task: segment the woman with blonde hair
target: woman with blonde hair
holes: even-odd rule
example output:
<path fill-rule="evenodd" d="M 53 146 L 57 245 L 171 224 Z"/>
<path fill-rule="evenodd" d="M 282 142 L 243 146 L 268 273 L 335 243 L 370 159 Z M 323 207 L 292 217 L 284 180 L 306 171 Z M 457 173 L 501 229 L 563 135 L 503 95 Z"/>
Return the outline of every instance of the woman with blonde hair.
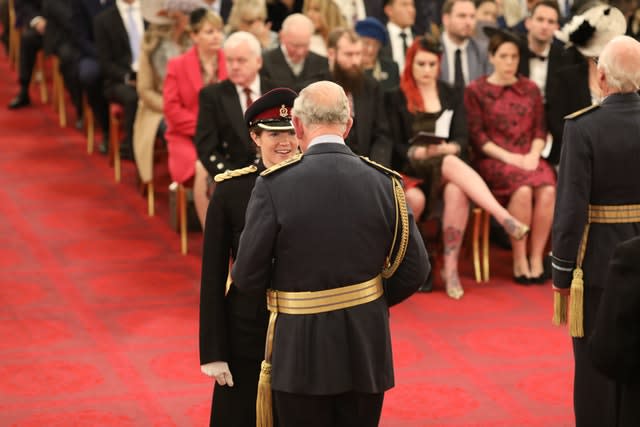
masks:
<path fill-rule="evenodd" d="M 227 35 L 237 31 L 246 31 L 254 35 L 260 42 L 263 51 L 278 47 L 278 37 L 276 33 L 271 30 L 271 24 L 266 22 L 267 16 L 267 8 L 265 0 L 235 0 L 230 13 L 225 30 Z"/>
<path fill-rule="evenodd" d="M 347 24 L 337 4 L 332 0 L 305 0 L 303 8 L 303 13 L 312 20 L 315 28 L 315 32 L 311 40 L 310 50 L 313 52 L 323 56 L 327 56 L 327 44 L 329 33 L 334 29 L 340 27 L 346 27 Z"/>

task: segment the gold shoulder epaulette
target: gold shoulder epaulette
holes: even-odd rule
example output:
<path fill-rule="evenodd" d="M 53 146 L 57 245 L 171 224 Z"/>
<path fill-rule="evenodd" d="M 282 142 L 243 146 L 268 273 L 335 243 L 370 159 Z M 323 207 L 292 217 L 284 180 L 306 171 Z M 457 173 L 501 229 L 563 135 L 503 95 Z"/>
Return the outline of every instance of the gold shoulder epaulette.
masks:
<path fill-rule="evenodd" d="M 399 173 L 376 162 L 371 160 L 367 157 L 363 156 L 358 156 L 368 164 L 372 166 L 386 174 L 389 175 L 395 176 L 396 178 L 401 179 L 402 177 Z"/>
<path fill-rule="evenodd" d="M 289 166 L 298 162 L 303 158 L 303 154 L 299 153 L 286 160 L 276 164 L 272 166 L 261 172 L 260 176 L 266 176 L 276 171 Z"/>
<path fill-rule="evenodd" d="M 598 108 L 601 105 L 597 104 L 594 104 L 587 107 L 583 108 L 565 116 L 564 118 L 565 120 L 569 120 L 574 119 L 588 112 Z"/>
<path fill-rule="evenodd" d="M 232 178 L 241 176 L 256 172 L 257 168 L 254 164 L 246 167 L 232 170 L 228 170 L 223 173 L 215 175 L 214 180 L 217 183 L 219 183 Z"/>

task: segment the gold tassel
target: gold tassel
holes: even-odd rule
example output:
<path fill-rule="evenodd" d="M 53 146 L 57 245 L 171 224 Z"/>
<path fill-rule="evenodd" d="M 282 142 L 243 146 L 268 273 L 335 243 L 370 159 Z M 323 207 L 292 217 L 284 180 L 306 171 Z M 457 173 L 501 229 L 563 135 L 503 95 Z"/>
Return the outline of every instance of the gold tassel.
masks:
<path fill-rule="evenodd" d="M 554 300 L 553 305 L 554 309 L 552 322 L 554 326 L 559 326 L 567 324 L 568 295 L 565 295 L 559 292 L 554 292 Z"/>
<path fill-rule="evenodd" d="M 573 278 L 571 284 L 571 295 L 569 309 L 569 332 L 572 337 L 584 337 L 584 330 L 583 326 L 584 316 L 583 308 L 584 292 L 583 271 L 580 267 L 576 267 L 573 272 Z"/>
<path fill-rule="evenodd" d="M 256 423 L 256 427 L 273 427 L 272 391 L 271 390 L 271 364 L 263 360 L 261 364 L 261 370 L 258 385 L 256 405 L 256 412 L 257 418 Z"/>

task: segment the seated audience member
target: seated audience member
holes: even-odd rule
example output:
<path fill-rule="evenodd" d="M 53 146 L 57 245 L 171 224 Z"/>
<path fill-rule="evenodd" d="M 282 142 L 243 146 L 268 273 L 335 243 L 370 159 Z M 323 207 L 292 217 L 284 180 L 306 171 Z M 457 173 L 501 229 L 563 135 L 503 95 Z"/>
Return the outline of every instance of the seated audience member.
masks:
<path fill-rule="evenodd" d="M 284 20 L 289 16 L 293 14 L 302 12 L 303 4 L 303 0 L 266 0 L 267 10 L 267 21 L 271 23 L 271 30 L 275 32 L 280 32 Z"/>
<path fill-rule="evenodd" d="M 234 0 L 165 0 L 164 8 L 170 13 L 173 12 L 180 12 L 188 16 L 193 10 L 200 8 L 204 8 L 213 12 L 222 18 L 223 22 L 226 22 L 230 12 Z"/>
<path fill-rule="evenodd" d="M 352 28 L 358 20 L 364 19 L 368 16 L 374 17 L 382 21 L 385 17 L 383 9 L 384 7 L 384 0 L 330 0 L 337 5 L 344 20 L 348 28 Z"/>
<path fill-rule="evenodd" d="M 380 49 L 388 43 L 388 39 L 386 30 L 383 24 L 375 18 L 368 17 L 363 20 L 357 22 L 355 26 L 355 30 L 361 38 L 363 46 L 362 63 L 365 72 L 379 82 L 384 91 L 388 91 L 397 88 L 400 80 L 398 66 L 396 62 L 387 57 L 381 57 L 380 53 Z"/>
<path fill-rule="evenodd" d="M 42 0 L 21 0 L 14 3 L 16 18 L 16 24 L 21 28 L 19 54 L 19 76 L 18 80 L 20 88 L 18 94 L 9 102 L 8 109 L 17 109 L 30 105 L 29 87 L 32 79 L 33 72 L 36 62 L 37 53 L 43 48 L 43 37 L 47 24 L 47 20 L 43 17 Z"/>
<path fill-rule="evenodd" d="M 496 0 L 475 0 L 476 12 L 476 21 L 474 38 L 486 44 L 488 41 L 483 29 L 485 27 L 498 27 L 498 19 L 499 9 Z"/>
<path fill-rule="evenodd" d="M 163 118 L 163 84 L 169 59 L 183 53 L 190 47 L 191 42 L 186 30 L 187 23 L 183 14 L 172 14 L 173 18 L 166 16 L 160 16 L 159 13 L 167 14 L 162 8 L 164 1 L 160 0 L 146 0 L 142 5 L 143 18 L 149 24 L 145 32 L 142 45 L 137 76 L 137 90 L 139 98 L 138 107 L 134 124 L 133 145 L 136 164 L 142 183 L 150 182 L 153 177 L 153 151 L 156 135 L 164 139 L 165 125 Z"/>
<path fill-rule="evenodd" d="M 98 144 L 98 150 L 104 154 L 108 151 L 109 131 L 109 121 L 108 106 L 103 87 L 104 74 L 99 63 L 95 39 L 94 18 L 102 12 L 110 8 L 115 4 L 115 0 L 107 0 L 100 2 L 93 0 L 71 0 L 71 26 L 73 33 L 72 41 L 75 48 L 78 52 L 78 57 L 75 68 L 82 90 L 86 95 L 87 101 L 102 131 L 103 140 Z"/>
<path fill-rule="evenodd" d="M 556 33 L 556 37 L 563 42 L 567 48 L 564 55 L 564 64 L 553 74 L 549 76 L 547 96 L 548 112 L 548 126 L 553 138 L 553 145 L 548 158 L 549 162 L 555 165 L 559 163 L 565 116 L 586 107 L 599 102 L 601 97 L 597 76 L 596 61 L 606 43 L 616 36 L 623 35 L 626 29 L 626 22 L 622 13 L 616 8 L 606 5 L 597 5 L 576 16 Z"/>
<path fill-rule="evenodd" d="M 489 73 L 490 65 L 487 60 L 487 54 L 486 45 L 479 42 L 473 38 L 476 19 L 476 9 L 473 0 L 446 0 L 443 6 L 442 13 L 443 30 L 442 39 L 443 52 L 440 70 L 440 79 L 456 86 L 464 87 L 470 82 Z"/>
<path fill-rule="evenodd" d="M 404 69 L 406 51 L 413 41 L 414 35 L 412 28 L 415 22 L 416 12 L 414 0 L 384 0 L 384 12 L 387 18 L 386 28 L 389 39 L 387 47 L 383 50 L 382 55 L 391 58 L 398 66 L 399 71 Z"/>
<path fill-rule="evenodd" d="M 327 76 L 327 80 L 332 80 L 343 88 L 351 103 L 351 114 L 354 120 L 354 124 L 345 140 L 347 144 L 355 154 L 365 156 L 388 167 L 391 161 L 392 143 L 384 108 L 384 102 L 382 89 L 379 83 L 372 78 L 366 75 L 362 66 L 362 40 L 353 29 L 339 28 L 332 31 L 329 37 L 328 50 L 328 55 L 330 71 Z"/>
<path fill-rule="evenodd" d="M 277 88 L 255 101 L 245 114 L 245 125 L 249 128 L 251 137 L 261 154 L 259 163 L 230 173 L 215 175 L 216 185 L 207 214 L 203 245 L 200 302 L 200 355 L 201 371 L 215 380 L 210 422 L 214 426 L 256 426 L 256 400 L 261 363 L 263 359 L 267 327 L 269 316 L 264 295 L 249 295 L 238 291 L 235 284 L 228 283 L 229 265 L 236 258 L 241 233 L 244 227 L 246 209 L 256 180 L 265 169 L 290 158 L 298 153 L 298 142 L 291 122 L 290 111 L 297 94 L 289 89 Z M 223 311 L 229 315 L 220 316 Z"/>
<path fill-rule="evenodd" d="M 346 23 L 337 4 L 333 1 L 319 0 L 305 0 L 303 9 L 303 13 L 310 18 L 314 25 L 315 31 L 311 38 L 310 47 L 310 51 L 322 56 L 327 56 L 327 43 L 329 34 L 333 29 L 338 28 L 345 27 Z"/>
<path fill-rule="evenodd" d="M 266 21 L 267 17 L 267 12 L 265 0 L 235 0 L 231 10 L 225 31 L 228 34 L 238 31 L 245 31 L 254 35 L 259 41 L 263 50 L 269 50 L 277 47 L 278 43 L 277 33 L 271 31 L 270 26 Z"/>
<path fill-rule="evenodd" d="M 543 265 L 543 259 L 552 221 L 555 199 L 555 173 L 549 164 L 540 156 L 545 144 L 546 133 L 542 97 L 538 88 L 531 80 L 517 75 L 521 39 L 510 31 L 485 28 L 489 39 L 489 59 L 495 70 L 491 74 L 473 81 L 465 90 L 465 101 L 470 139 L 475 154 L 474 165 L 495 196 L 517 220 L 531 226 L 529 237 L 521 240 L 512 239 L 514 281 L 519 284 L 544 283 L 547 277 Z"/>
<path fill-rule="evenodd" d="M 246 126 L 243 121 L 243 114 L 253 101 L 274 87 L 272 83 L 258 74 L 262 65 L 261 47 L 259 42 L 253 34 L 243 31 L 239 31 L 230 35 L 224 43 L 223 48 L 229 79 L 204 87 L 199 94 L 199 108 L 196 127 L 195 142 L 198 155 L 198 162 L 196 166 L 196 180 L 194 184 L 194 192 L 207 193 L 206 176 L 212 177 L 229 169 L 241 168 L 252 164 L 257 157 Z M 204 208 L 196 206 L 200 214 L 206 212 L 206 203 Z M 202 222 L 206 216 L 200 216 Z M 197 197 L 202 198 L 200 193 Z"/>
<path fill-rule="evenodd" d="M 517 238 L 521 238 L 527 233 L 527 227 L 515 220 L 511 214 L 498 203 L 483 180 L 464 160 L 467 156 L 467 128 L 463 100 L 463 90 L 438 80 L 441 46 L 431 36 L 417 38 L 407 52 L 407 60 L 399 89 L 389 95 L 388 111 L 395 144 L 393 168 L 422 181 L 419 185 L 405 185 L 406 200 L 417 219 L 424 214 L 434 214 L 443 203 L 442 220 L 444 248 L 444 268 L 441 273 L 446 286 L 446 292 L 451 298 L 460 299 L 464 293 L 458 274 L 458 258 L 469 213 L 469 198 L 492 214 L 503 226 L 508 233 Z M 409 141 L 420 132 L 435 133 L 437 129 L 443 134 L 432 144 Z"/>
<path fill-rule="evenodd" d="M 261 71 L 261 75 L 269 79 L 277 86 L 286 87 L 298 90 L 311 83 L 319 80 L 328 72 L 328 63 L 326 58 L 309 51 L 310 39 L 314 29 L 312 21 L 304 15 L 297 13 L 288 16 L 283 22 L 280 32 L 280 46 L 263 54 L 263 65 Z"/>
<path fill-rule="evenodd" d="M 169 168 L 172 182 L 185 183 L 194 177 L 194 202 L 201 224 L 204 224 L 207 203 L 207 181 L 208 173 L 198 158 L 194 141 L 199 111 L 198 94 L 203 87 L 225 80 L 227 74 L 226 60 L 222 48 L 223 37 L 223 24 L 221 18 L 209 10 L 201 8 L 190 13 L 190 27 L 193 46 L 185 53 L 168 61 L 166 77 L 163 87 L 163 100 L 164 116 L 167 127 L 165 138 L 167 140 Z M 204 121 L 213 120 L 205 116 Z"/>
<path fill-rule="evenodd" d="M 95 41 L 98 58 L 104 78 L 104 93 L 107 100 L 121 105 L 123 109 L 123 124 L 124 136 L 120 144 L 121 155 L 125 158 L 133 159 L 133 150 L 132 146 L 133 128 L 138 102 L 138 95 L 136 89 L 136 83 L 144 26 L 140 5 L 140 0 L 122 0 L 103 11 L 94 18 Z"/>

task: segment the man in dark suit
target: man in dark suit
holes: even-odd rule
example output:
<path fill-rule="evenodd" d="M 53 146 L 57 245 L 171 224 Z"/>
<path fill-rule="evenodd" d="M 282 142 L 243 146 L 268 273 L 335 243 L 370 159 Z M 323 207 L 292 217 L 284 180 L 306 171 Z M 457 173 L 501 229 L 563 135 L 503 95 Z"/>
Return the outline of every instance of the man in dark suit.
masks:
<path fill-rule="evenodd" d="M 21 43 L 20 41 L 19 82 L 20 88 L 19 92 L 11 101 L 8 106 L 9 109 L 17 109 L 30 105 L 29 89 L 38 51 L 42 49 L 43 45 L 43 37 L 46 28 L 47 22 L 42 13 L 42 0 L 15 0 L 16 23 L 22 30 L 20 35 Z"/>
<path fill-rule="evenodd" d="M 640 42 L 626 36 L 618 36 L 608 43 L 600 53 L 596 78 L 605 101 L 568 116 L 565 126 L 557 189 L 557 197 L 552 231 L 553 241 L 553 271 L 555 323 L 562 323 L 566 312 L 567 294 L 571 292 L 570 330 L 573 340 L 575 370 L 574 385 L 574 408 L 577 427 L 594 426 L 612 426 L 619 397 L 616 384 L 596 370 L 588 353 L 587 337 L 592 333 L 603 290 L 609 286 L 604 276 L 614 248 L 621 242 L 640 234 L 640 170 L 637 165 L 640 160 L 640 101 L 637 72 L 640 67 Z"/>
<path fill-rule="evenodd" d="M 271 348 L 273 357 L 271 385 L 278 426 L 283 427 L 378 426 L 384 392 L 394 386 L 388 313 L 389 307 L 409 297 L 425 281 L 430 268 L 422 239 L 404 201 L 399 174 L 355 155 L 343 141 L 353 122 L 347 97 L 342 88 L 332 82 L 322 81 L 306 87 L 294 103 L 293 123 L 304 154 L 265 171 L 256 182 L 247 210 L 246 221 L 232 275 L 235 284 L 241 292 L 262 295 L 269 287 L 268 302 L 271 317 L 259 388 L 258 405 L 262 404 L 260 391 L 270 370 Z"/>
<path fill-rule="evenodd" d="M 312 21 L 303 14 L 293 14 L 284 19 L 279 35 L 280 39 L 280 46 L 263 54 L 263 65 L 261 71 L 261 75 L 272 81 L 276 86 L 287 87 L 298 91 L 310 83 L 320 80 L 328 70 L 328 63 L 326 58 L 309 51 L 311 37 L 315 30 Z"/>
<path fill-rule="evenodd" d="M 250 165 L 255 160 L 256 154 L 246 126 L 243 120 L 243 114 L 251 103 L 274 86 L 258 74 L 262 65 L 261 47 L 259 42 L 251 33 L 240 31 L 232 34 L 224 43 L 224 50 L 229 78 L 218 83 L 204 87 L 199 93 L 199 110 L 194 140 L 197 148 L 199 162 L 196 167 L 196 182 L 200 182 L 202 173 L 212 177 L 229 169 L 235 169 Z"/>
<path fill-rule="evenodd" d="M 384 0 L 384 12 L 388 20 L 386 24 L 386 29 L 388 34 L 389 42 L 386 46 L 382 48 L 381 56 L 391 58 L 398 66 L 401 73 L 404 68 L 406 52 L 407 48 L 413 43 L 414 35 L 412 28 L 415 22 L 416 12 L 414 0 Z"/>
<path fill-rule="evenodd" d="M 87 101 L 95 116 L 103 134 L 103 142 L 99 144 L 99 150 L 106 154 L 109 128 L 108 123 L 108 108 L 103 89 L 103 76 L 98 62 L 93 23 L 95 17 L 103 11 L 115 5 L 115 0 L 71 0 L 71 16 L 72 40 L 74 48 L 78 51 L 78 57 L 75 66 L 75 71 L 81 86 L 87 97 Z"/>
<path fill-rule="evenodd" d="M 613 418 L 610 424 L 619 427 L 635 427 L 640 419 L 640 348 L 640 262 L 640 237 L 636 237 L 618 245 L 611 259 L 604 289 L 593 332 L 589 340 L 590 354 L 595 366 L 603 373 L 616 382 L 619 395 L 619 400 L 615 421 Z"/>
<path fill-rule="evenodd" d="M 94 18 L 95 41 L 99 63 L 103 75 L 104 93 L 108 101 L 119 103 L 124 111 L 123 124 L 125 135 L 121 143 L 121 154 L 124 158 L 133 159 L 132 142 L 133 125 L 138 103 L 138 96 L 136 88 L 136 75 L 138 68 L 138 61 L 145 27 L 140 8 L 140 0 L 122 0 L 99 14 Z"/>
<path fill-rule="evenodd" d="M 328 54 L 330 69 L 327 79 L 335 81 L 344 89 L 351 103 L 351 113 L 354 120 L 354 125 L 346 139 L 348 147 L 357 154 L 369 157 L 373 160 L 386 166 L 390 165 L 393 145 L 384 108 L 383 93 L 380 84 L 372 78 L 366 75 L 362 66 L 362 41 L 356 32 L 350 29 L 339 28 L 330 33 L 328 43 Z"/>

